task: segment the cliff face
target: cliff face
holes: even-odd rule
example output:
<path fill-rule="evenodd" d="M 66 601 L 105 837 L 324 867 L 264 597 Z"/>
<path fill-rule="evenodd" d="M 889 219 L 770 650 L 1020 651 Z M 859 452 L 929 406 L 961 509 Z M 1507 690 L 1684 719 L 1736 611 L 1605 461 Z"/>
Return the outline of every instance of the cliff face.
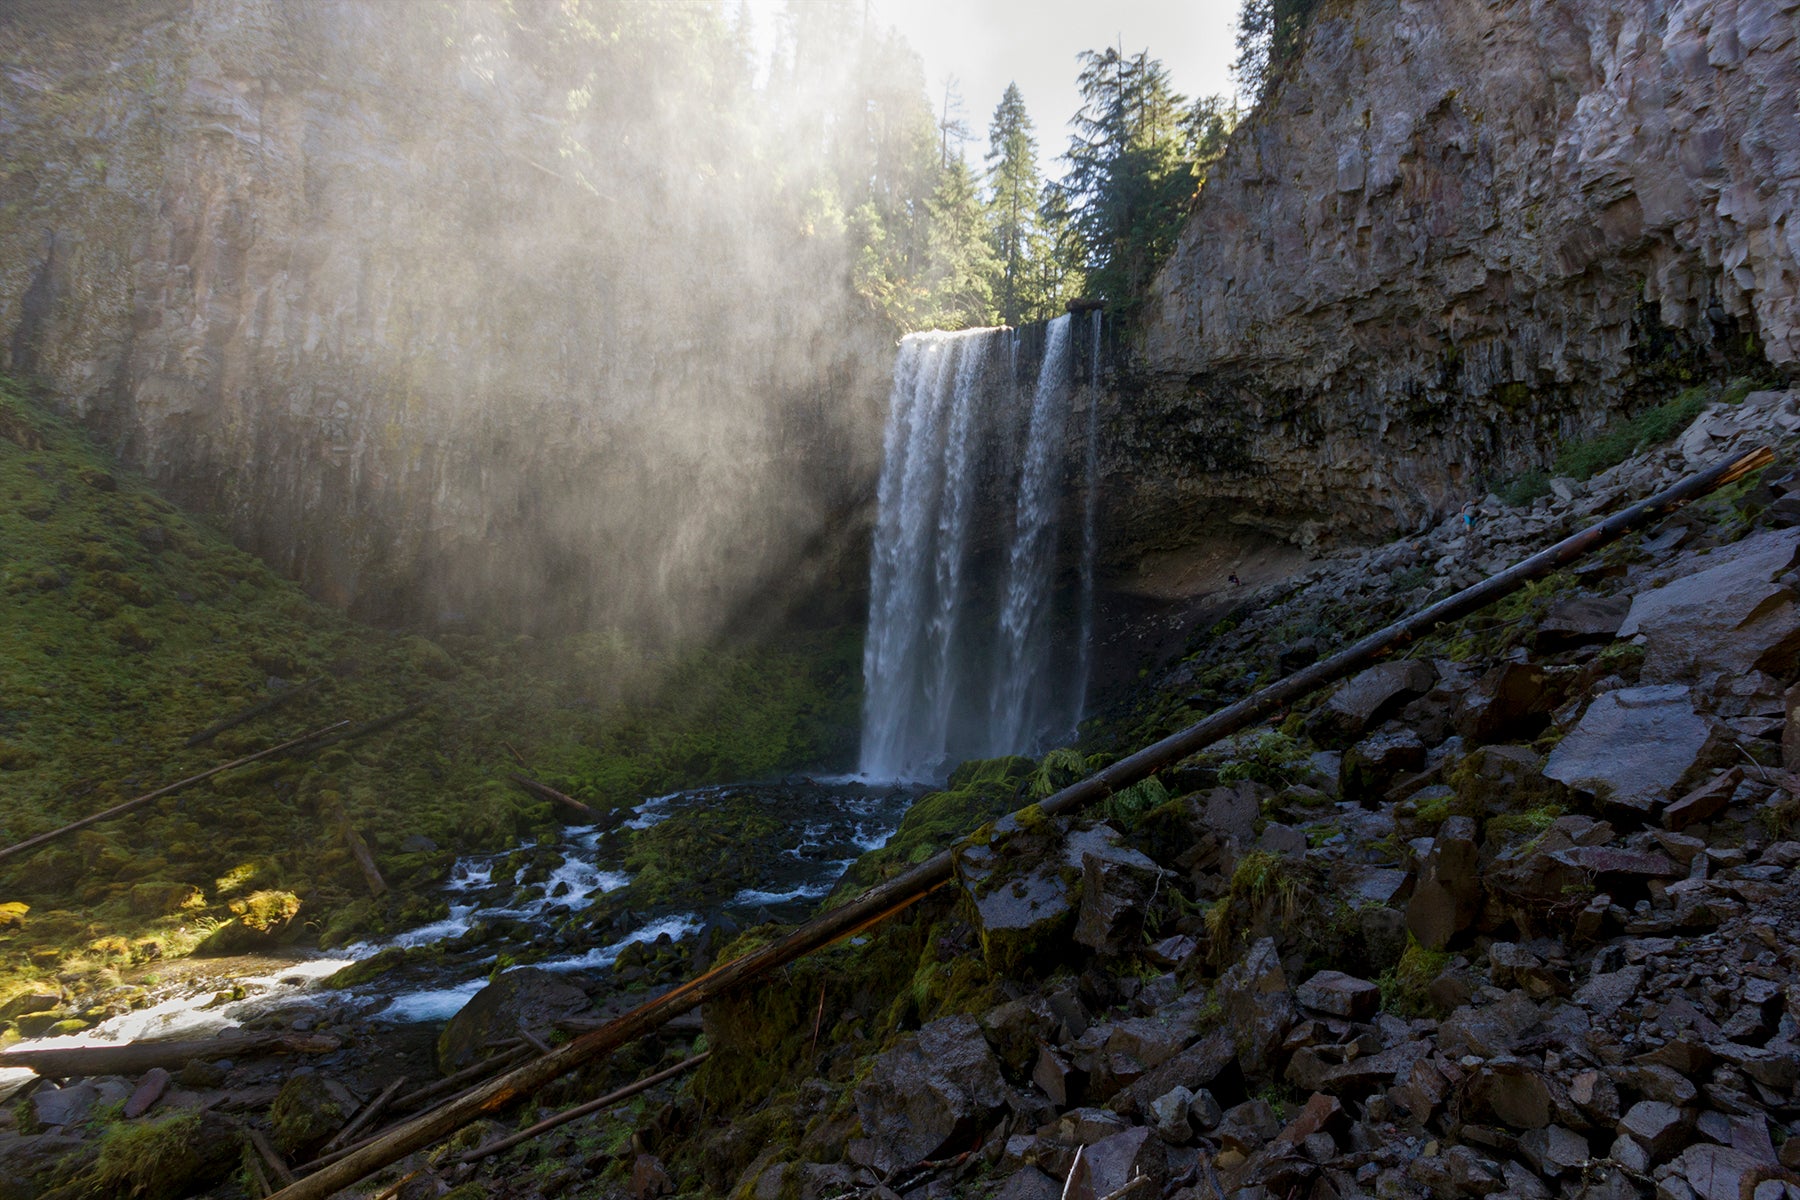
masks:
<path fill-rule="evenodd" d="M 1729 371 L 1731 355 L 1791 368 L 1800 358 L 1795 302 L 1800 283 L 1800 4 L 1792 0 L 1322 0 L 1301 60 L 1211 173 L 1178 249 L 1156 285 L 1139 367 L 1113 425 L 1111 521 L 1119 551 L 1172 541 L 1224 516 L 1304 542 L 1406 529 L 1479 491 L 1485 479 L 1541 462 L 1556 439 L 1595 425 L 1648 380 Z"/>
<path fill-rule="evenodd" d="M 0 18 L 0 363 L 45 378 L 130 461 L 185 499 L 219 513 L 236 537 L 328 599 L 376 617 L 439 619 L 495 613 L 525 625 L 600 622 L 700 633 L 775 581 L 787 582 L 839 512 L 862 502 L 876 469 L 889 343 L 851 320 L 841 239 L 810 235 L 759 159 L 766 151 L 733 134 L 730 72 L 685 71 L 682 91 L 659 69 L 657 33 L 570 48 L 555 5 L 387 5 L 348 0 L 161 0 L 130 5 L 24 1 Z"/>

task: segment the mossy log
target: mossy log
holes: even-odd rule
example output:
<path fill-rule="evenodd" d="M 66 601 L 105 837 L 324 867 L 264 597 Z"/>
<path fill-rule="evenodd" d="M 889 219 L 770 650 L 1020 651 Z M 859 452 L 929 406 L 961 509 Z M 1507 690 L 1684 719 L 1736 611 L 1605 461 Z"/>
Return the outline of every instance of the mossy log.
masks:
<path fill-rule="evenodd" d="M 951 880 L 958 845 L 942 851 L 908 871 L 805 923 L 785 938 L 711 970 L 626 1013 L 614 1021 L 408 1122 L 368 1145 L 277 1193 L 276 1200 L 324 1200 L 376 1171 L 437 1142 L 474 1121 L 494 1114 L 574 1069 L 609 1054 L 711 998 L 747 984 L 792 961 L 887 920 Z M 1046 816 L 1069 813 L 1100 800 L 1282 710 L 1306 694 L 1353 673 L 1442 626 L 1484 608 L 1538 578 L 1546 576 L 1773 461 L 1772 451 L 1762 447 L 1685 479 L 1459 593 L 1416 612 L 1350 646 L 1048 797 L 1038 807 Z"/>
<path fill-rule="evenodd" d="M 509 774 L 509 779 L 523 790 L 533 795 L 560 805 L 587 823 L 599 823 L 600 815 L 592 807 L 577 799 L 521 773 L 514 772 Z"/>
<path fill-rule="evenodd" d="M 216 722 L 189 737 L 184 744 L 191 749 L 210 741 L 219 734 L 269 712 L 279 709 L 298 697 L 308 694 L 318 687 L 320 680 L 315 678 L 298 685 L 282 690 L 267 698 Z"/>

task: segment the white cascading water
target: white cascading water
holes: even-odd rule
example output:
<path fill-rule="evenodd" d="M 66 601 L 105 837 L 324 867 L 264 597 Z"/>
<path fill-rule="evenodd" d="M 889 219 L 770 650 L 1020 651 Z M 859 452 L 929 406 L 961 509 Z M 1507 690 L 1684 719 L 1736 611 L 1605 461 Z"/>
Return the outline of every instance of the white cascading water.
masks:
<path fill-rule="evenodd" d="M 870 619 L 865 650 L 865 715 L 859 770 L 869 778 L 928 780 L 958 759 L 1027 752 L 1070 735 L 1082 714 L 1092 616 L 1094 421 L 1090 411 L 1085 451 L 1071 455 L 1068 422 L 1074 395 L 1070 366 L 1071 317 L 1050 322 L 1035 385 L 1027 392 L 1016 384 L 1019 334 L 1010 328 L 912 335 L 901 344 L 891 393 L 872 558 Z M 1080 471 L 1083 494 L 1078 632 L 1057 611 L 1056 572 L 1065 544 L 1065 499 L 1071 470 Z M 976 554 L 981 529 L 1004 530 L 1003 554 Z"/>

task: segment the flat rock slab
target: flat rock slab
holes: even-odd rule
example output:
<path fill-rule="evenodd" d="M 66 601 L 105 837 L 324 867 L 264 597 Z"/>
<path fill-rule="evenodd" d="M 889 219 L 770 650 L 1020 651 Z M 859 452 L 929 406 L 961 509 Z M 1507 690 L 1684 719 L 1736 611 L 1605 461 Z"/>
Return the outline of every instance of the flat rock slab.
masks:
<path fill-rule="evenodd" d="M 31 1102 L 35 1118 L 41 1126 L 65 1126 L 78 1123 L 85 1119 L 99 1098 L 99 1092 L 94 1085 L 84 1082 L 61 1088 L 43 1088 L 32 1095 Z"/>
<path fill-rule="evenodd" d="M 1776 580 L 1793 566 L 1800 547 L 1800 530 L 1767 530 L 1706 554 L 1685 556 L 1676 567 L 1687 572 L 1661 586 L 1638 595 L 1618 633 L 1621 638 L 1645 636 L 1647 653 L 1641 678 L 1650 683 L 1699 677 L 1719 672 L 1740 673 L 1759 668 L 1784 678 L 1800 645 L 1800 611 L 1796 610 L 1794 592 Z"/>
<path fill-rule="evenodd" d="M 1354 676 L 1329 697 L 1308 722 L 1310 733 L 1319 744 L 1343 746 L 1355 741 L 1367 730 L 1398 710 L 1407 701 L 1428 692 L 1436 681 L 1436 672 L 1429 663 L 1417 660 L 1397 660 L 1377 664 Z"/>
<path fill-rule="evenodd" d="M 1558 744 L 1545 765 L 1543 774 L 1578 790 L 1594 794 L 1602 803 L 1648 815 L 1672 796 L 1699 764 L 1711 741 L 1711 725 L 1694 710 L 1690 690 L 1681 684 L 1622 689 L 1599 696 L 1589 706 L 1578 725 Z"/>
<path fill-rule="evenodd" d="M 1380 990 L 1377 984 L 1334 970 L 1317 972 L 1297 989 L 1297 998 L 1304 1007 L 1333 1016 L 1355 1020 L 1366 1020 L 1379 1008 Z"/>

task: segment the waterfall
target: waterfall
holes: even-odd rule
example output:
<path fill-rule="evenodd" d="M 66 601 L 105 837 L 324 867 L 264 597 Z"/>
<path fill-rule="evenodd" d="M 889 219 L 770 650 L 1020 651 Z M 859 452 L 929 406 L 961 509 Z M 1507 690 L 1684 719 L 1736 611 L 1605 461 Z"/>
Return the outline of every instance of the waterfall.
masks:
<path fill-rule="evenodd" d="M 1021 335 L 1010 328 L 910 335 L 900 346 L 890 395 L 871 569 L 870 617 L 864 656 L 865 702 L 860 771 L 871 778 L 930 779 L 961 758 L 1032 752 L 1073 734 L 1084 701 L 1093 611 L 1095 420 L 1091 390 L 1083 445 L 1071 448 L 1070 416 L 1076 391 L 1071 378 L 1071 318 L 1064 315 L 1045 329 L 1042 360 L 1029 389 L 1020 385 Z M 1073 611 L 1059 600 L 1058 567 L 1072 557 L 1081 559 Z M 1083 505 L 1077 530 L 1064 518 L 1075 486 Z"/>

